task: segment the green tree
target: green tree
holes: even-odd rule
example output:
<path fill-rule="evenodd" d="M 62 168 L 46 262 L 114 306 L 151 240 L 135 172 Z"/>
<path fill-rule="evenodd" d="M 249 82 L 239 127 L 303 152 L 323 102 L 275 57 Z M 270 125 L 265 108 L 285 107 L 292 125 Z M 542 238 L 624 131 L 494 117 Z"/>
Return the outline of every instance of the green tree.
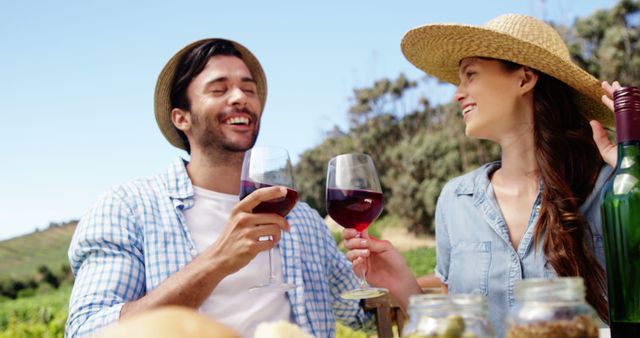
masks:
<path fill-rule="evenodd" d="M 409 89 L 417 87 L 417 81 L 409 80 L 402 72 L 395 80 L 383 79 L 374 82 L 373 86 L 358 89 L 354 89 L 353 103 L 348 112 L 348 114 L 352 127 L 358 126 L 366 123 L 373 117 L 386 114 L 393 114 L 405 109 L 402 99 L 405 92 Z"/>
<path fill-rule="evenodd" d="M 636 52 L 639 46 L 640 34 L 638 23 L 638 16 L 640 9 L 640 1 L 622 0 L 610 10 L 599 10 L 590 16 L 576 20 L 573 29 L 573 37 L 569 37 L 568 41 L 573 59 L 585 69 L 599 79 L 612 81 L 617 80 L 626 85 L 640 85 L 640 56 Z"/>
<path fill-rule="evenodd" d="M 334 156 L 338 154 L 352 152 L 356 151 L 352 138 L 347 135 L 336 128 L 321 144 L 316 147 L 306 151 L 301 155 L 299 160 L 294 169 L 294 174 L 296 187 L 300 195 L 300 199 L 305 201 L 312 207 L 324 215 L 326 214 L 325 203 L 325 185 L 327 165 L 328 161 Z"/>
<path fill-rule="evenodd" d="M 25 283 L 21 281 L 10 278 L 10 279 L 3 281 L 0 285 L 2 288 L 2 295 L 9 298 L 15 299 L 17 296 L 18 292 L 26 287 Z"/>
<path fill-rule="evenodd" d="M 40 265 L 38 269 L 39 276 L 41 280 L 41 281 L 49 284 L 53 287 L 57 289 L 60 284 L 59 280 L 47 266 L 43 265 Z"/>

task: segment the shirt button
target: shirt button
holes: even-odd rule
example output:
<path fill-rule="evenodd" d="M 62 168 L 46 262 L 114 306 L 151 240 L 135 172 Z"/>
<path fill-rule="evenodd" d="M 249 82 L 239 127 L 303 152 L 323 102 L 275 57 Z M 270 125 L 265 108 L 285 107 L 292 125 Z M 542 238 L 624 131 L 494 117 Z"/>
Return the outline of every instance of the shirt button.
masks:
<path fill-rule="evenodd" d="M 196 249 L 192 249 L 191 248 L 190 253 L 193 257 L 197 256 L 198 253 Z"/>

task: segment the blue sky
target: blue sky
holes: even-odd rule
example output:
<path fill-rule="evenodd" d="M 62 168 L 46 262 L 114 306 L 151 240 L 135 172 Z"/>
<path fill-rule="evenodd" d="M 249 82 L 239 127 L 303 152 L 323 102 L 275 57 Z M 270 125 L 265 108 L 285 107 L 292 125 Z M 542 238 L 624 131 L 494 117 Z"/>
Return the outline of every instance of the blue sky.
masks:
<path fill-rule="evenodd" d="M 382 77 L 395 77 L 401 72 L 416 80 L 423 75 L 404 59 L 399 48 L 400 39 L 408 29 L 427 23 L 446 22 L 480 24 L 498 15 L 509 12 L 526 14 L 567 24 L 598 9 L 612 7 L 616 0 L 440 1 L 234 1 L 14 1 L 0 3 L 0 101 L 2 113 L 0 155 L 0 240 L 45 228 L 49 223 L 78 219 L 110 186 L 163 172 L 170 161 L 184 153 L 168 144 L 157 129 L 153 114 L 153 91 L 158 73 L 173 53 L 191 41 L 206 37 L 225 37 L 241 42 L 259 58 L 267 75 L 269 92 L 258 143 L 288 147 L 293 158 L 322 141 L 324 133 L 336 126 L 347 128 L 346 114 L 353 88 L 365 86 Z M 432 84 L 422 86 L 419 92 L 435 103 L 450 100 L 451 88 Z"/>

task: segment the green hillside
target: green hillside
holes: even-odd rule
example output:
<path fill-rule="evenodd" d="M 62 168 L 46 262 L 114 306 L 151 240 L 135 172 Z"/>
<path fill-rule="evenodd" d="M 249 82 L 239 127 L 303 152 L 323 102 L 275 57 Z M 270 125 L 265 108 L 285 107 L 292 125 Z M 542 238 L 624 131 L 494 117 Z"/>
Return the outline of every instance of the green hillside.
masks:
<path fill-rule="evenodd" d="M 39 266 L 43 265 L 47 266 L 53 271 L 59 271 L 63 265 L 67 263 L 67 251 L 77 222 L 71 222 L 66 224 L 3 241 L 0 241 L 0 280 L 10 278 L 21 279 L 32 277 L 37 271 Z"/>

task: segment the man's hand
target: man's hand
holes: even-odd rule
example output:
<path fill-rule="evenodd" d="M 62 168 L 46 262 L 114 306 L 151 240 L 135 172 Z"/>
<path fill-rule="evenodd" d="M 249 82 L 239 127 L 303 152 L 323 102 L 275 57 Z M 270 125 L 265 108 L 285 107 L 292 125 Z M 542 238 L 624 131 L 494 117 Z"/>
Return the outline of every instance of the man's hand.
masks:
<path fill-rule="evenodd" d="M 290 227 L 287 221 L 281 216 L 276 214 L 259 213 L 255 214 L 251 211 L 262 202 L 284 197 L 288 191 L 283 187 L 270 187 L 258 189 L 239 202 L 233 209 L 223 232 L 215 243 L 203 253 L 217 262 L 226 275 L 233 273 L 245 266 L 260 252 L 271 249 L 280 238 L 281 230 L 289 231 Z"/>

